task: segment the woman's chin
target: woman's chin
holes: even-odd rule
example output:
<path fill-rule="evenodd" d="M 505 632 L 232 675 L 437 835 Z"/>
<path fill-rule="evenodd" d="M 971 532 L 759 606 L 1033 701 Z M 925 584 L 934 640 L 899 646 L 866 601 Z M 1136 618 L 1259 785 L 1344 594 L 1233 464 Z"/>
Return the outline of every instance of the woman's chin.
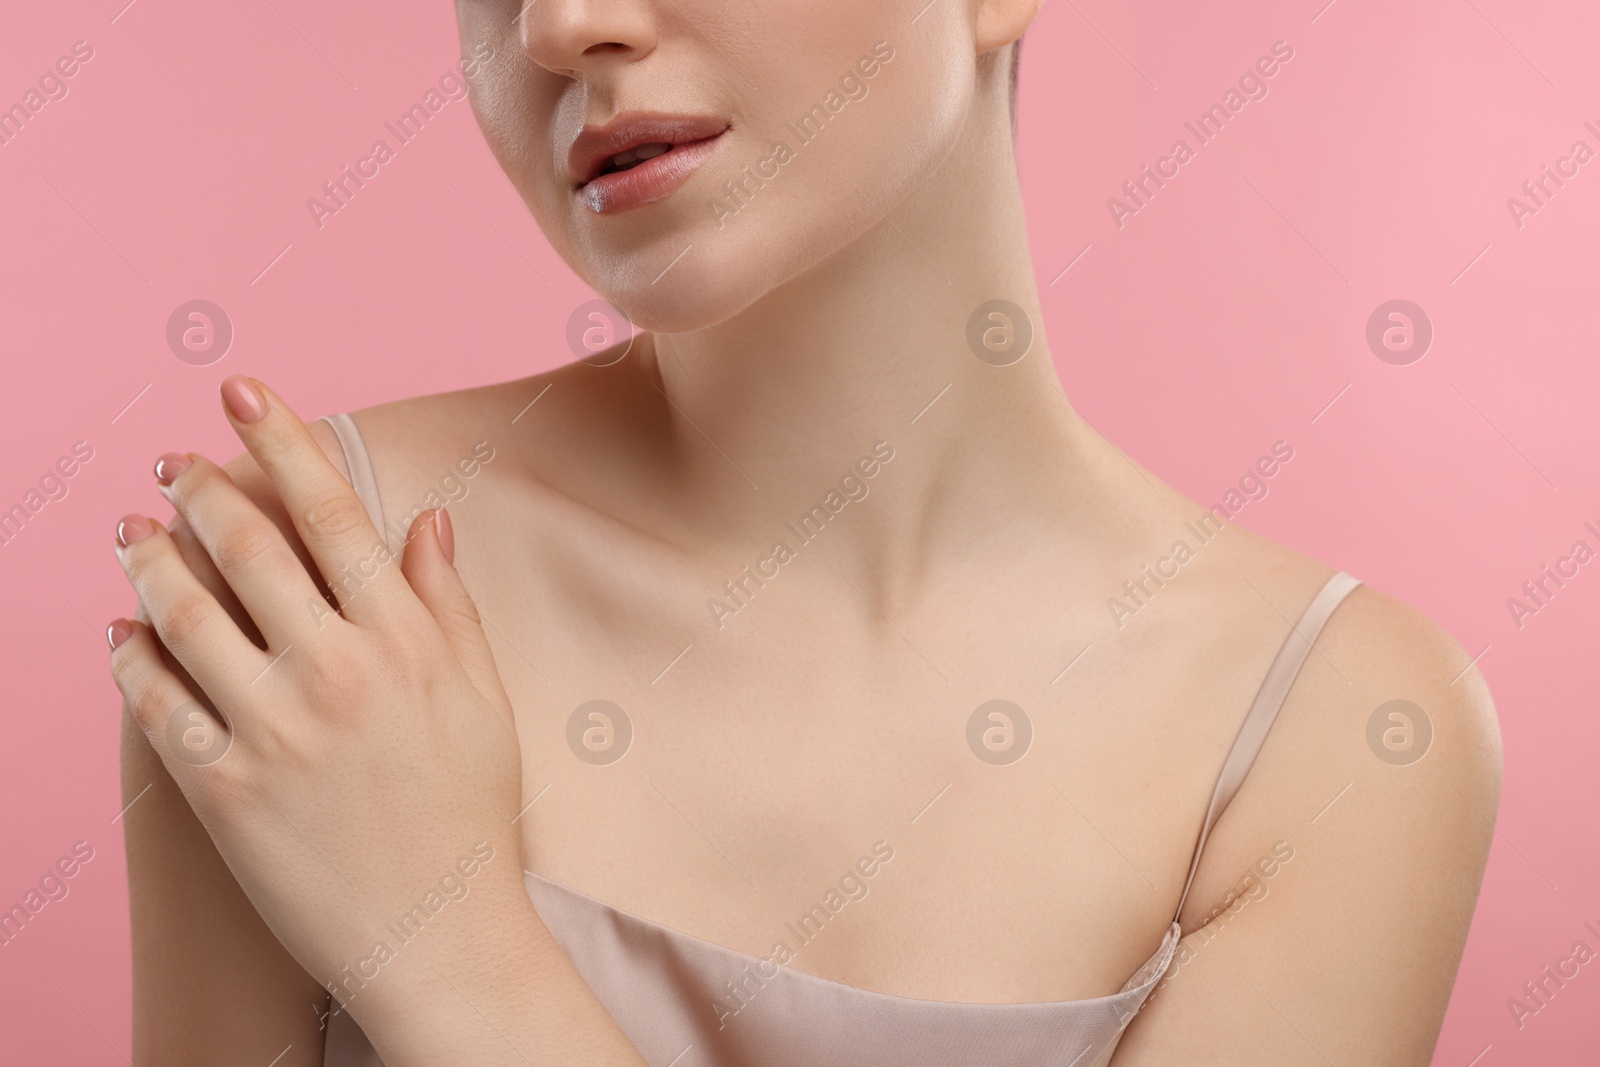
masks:
<path fill-rule="evenodd" d="M 596 288 L 639 329 L 660 334 L 687 333 L 712 327 L 729 319 L 759 299 L 761 293 L 746 285 L 729 284 L 729 279 L 715 280 L 698 272 L 686 271 L 676 279 L 669 274 L 654 283 L 614 286 L 600 285 Z"/>

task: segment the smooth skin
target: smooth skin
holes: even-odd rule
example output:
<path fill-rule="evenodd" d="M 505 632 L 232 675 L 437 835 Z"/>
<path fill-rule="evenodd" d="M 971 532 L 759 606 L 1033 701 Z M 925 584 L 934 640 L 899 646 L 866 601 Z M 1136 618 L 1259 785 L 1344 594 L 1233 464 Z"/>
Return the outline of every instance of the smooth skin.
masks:
<path fill-rule="evenodd" d="M 890 5 L 542 0 L 519 17 L 516 3 L 460 0 L 463 51 L 491 46 L 473 103 L 491 146 L 551 241 L 577 272 L 647 329 L 621 361 L 357 411 L 389 513 L 424 512 L 374 600 L 350 598 L 338 639 L 305 630 L 307 587 L 373 552 L 326 426 L 305 426 L 269 391 L 264 429 L 232 419 L 248 451 L 224 469 L 197 460 L 168 493 L 179 518 L 123 551 L 148 621 L 112 656 L 126 694 L 149 677 L 168 695 L 140 710 L 124 744 L 127 796 L 157 782 L 127 817 L 134 917 L 136 1063 L 246 1062 L 321 1063 L 321 984 L 349 959 L 365 918 L 414 895 L 474 840 L 493 840 L 497 856 L 429 953 L 400 957 L 349 1007 L 389 1062 L 516 1062 L 498 1030 L 534 1062 L 634 1062 L 606 1014 L 561 958 L 512 877 L 516 864 L 669 927 L 757 955 L 880 838 L 896 859 L 792 966 L 827 978 L 902 996 L 981 1003 L 1073 999 L 1113 992 L 1154 948 L 1172 915 L 1216 773 L 1274 653 L 1331 568 L 1231 526 L 1119 627 L 1105 606 L 1203 512 L 1101 437 L 1062 396 L 1042 328 L 1010 143 L 1007 51 L 1035 15 L 1028 0 Z M 1114 1064 L 1428 1063 L 1448 1001 L 1493 835 L 1501 758 L 1492 703 L 1470 657 L 1432 622 L 1377 590 L 1361 588 L 1334 614 L 1237 799 L 1214 833 L 1183 915 L 1186 957 L 1128 1029 Z M 643 107 L 729 116 L 733 124 L 714 160 L 667 201 L 612 217 L 589 213 L 564 177 L 562 145 L 579 126 Z M 707 205 L 790 117 L 804 113 L 878 39 L 897 53 L 831 127 L 719 229 Z M 894 449 L 869 489 L 720 626 L 707 606 L 881 440 Z M 162 716 L 182 685 L 225 708 L 242 733 L 209 779 L 163 756 Z M 1027 358 L 996 369 L 966 350 L 966 318 L 996 295 L 1022 306 L 1037 329 Z M 1021 704 L 1036 728 L 1029 754 L 1008 768 L 981 763 L 965 744 L 968 715 L 996 696 Z M 626 708 L 636 735 L 625 759 L 597 769 L 566 747 L 568 716 L 597 696 Z M 1367 747 L 1367 719 L 1393 698 L 1425 708 L 1435 735 L 1425 758 L 1406 767 L 1383 762 Z M 496 456 L 450 500 L 454 565 L 428 522 L 442 482 L 480 441 Z M 1239 880 L 1282 841 L 1294 856 L 1240 904 Z M 451 975 L 478 1013 L 449 1013 L 439 975 Z"/>

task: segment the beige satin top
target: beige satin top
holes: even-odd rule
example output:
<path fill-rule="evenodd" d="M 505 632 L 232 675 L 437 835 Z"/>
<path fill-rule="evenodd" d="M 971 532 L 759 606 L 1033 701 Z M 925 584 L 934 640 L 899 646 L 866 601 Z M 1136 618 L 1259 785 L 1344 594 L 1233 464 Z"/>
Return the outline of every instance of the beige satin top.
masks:
<path fill-rule="evenodd" d="M 632 1043 L 652 1067 L 835 1067 L 866 1063 L 879 1067 L 1104 1067 L 1123 1033 L 1171 964 L 1181 935 L 1178 920 L 1210 833 L 1240 786 L 1324 623 L 1359 581 L 1342 572 L 1332 576 L 1295 624 L 1269 669 L 1222 768 L 1201 828 L 1178 909 L 1149 957 L 1118 990 L 1094 999 L 1025 1004 L 979 1004 L 908 999 L 865 990 L 766 962 L 621 911 L 603 902 L 525 871 L 525 884 L 538 914 Z M 385 524 L 370 459 L 353 421 L 343 413 L 327 419 L 342 443 L 353 483 L 381 532 Z M 329 1017 L 324 1067 L 381 1067 L 381 1060 L 350 1015 L 342 1010 Z M 729 1018 L 730 979 L 736 983 L 741 1011 Z"/>

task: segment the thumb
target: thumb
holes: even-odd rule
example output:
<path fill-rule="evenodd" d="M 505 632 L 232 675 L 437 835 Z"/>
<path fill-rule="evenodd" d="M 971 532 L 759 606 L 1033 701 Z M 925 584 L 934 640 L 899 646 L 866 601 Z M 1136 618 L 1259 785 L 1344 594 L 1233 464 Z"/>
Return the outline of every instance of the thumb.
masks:
<path fill-rule="evenodd" d="M 401 561 L 401 570 L 413 590 L 434 618 L 475 687 L 511 722 L 511 708 L 477 609 L 453 563 L 454 551 L 453 527 L 447 510 L 441 508 L 424 511 L 413 520 Z"/>

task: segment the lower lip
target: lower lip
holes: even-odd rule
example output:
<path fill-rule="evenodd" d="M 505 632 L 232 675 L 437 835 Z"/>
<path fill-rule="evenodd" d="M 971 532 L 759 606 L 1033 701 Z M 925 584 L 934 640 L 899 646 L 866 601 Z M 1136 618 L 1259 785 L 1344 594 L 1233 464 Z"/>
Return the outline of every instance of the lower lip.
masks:
<path fill-rule="evenodd" d="M 709 138 L 677 146 L 630 169 L 597 177 L 578 189 L 577 193 L 590 210 L 598 214 L 614 214 L 659 201 L 671 195 L 701 167 L 715 151 L 722 135 L 718 134 Z"/>

